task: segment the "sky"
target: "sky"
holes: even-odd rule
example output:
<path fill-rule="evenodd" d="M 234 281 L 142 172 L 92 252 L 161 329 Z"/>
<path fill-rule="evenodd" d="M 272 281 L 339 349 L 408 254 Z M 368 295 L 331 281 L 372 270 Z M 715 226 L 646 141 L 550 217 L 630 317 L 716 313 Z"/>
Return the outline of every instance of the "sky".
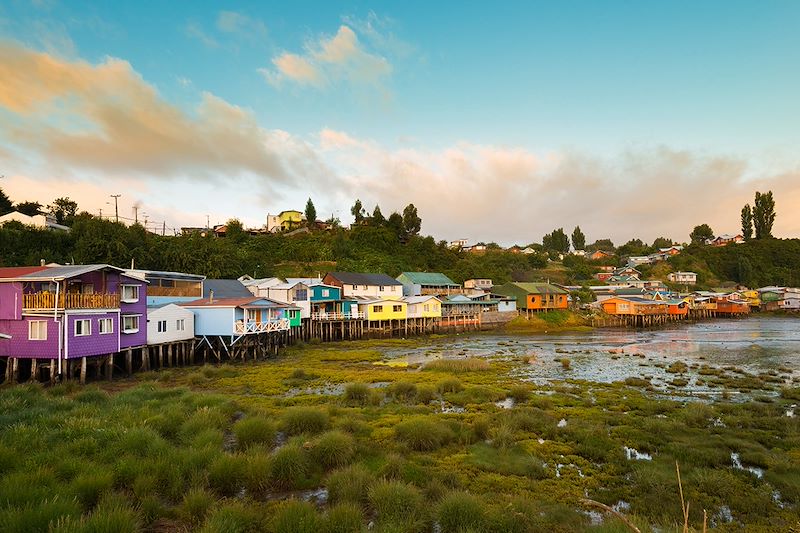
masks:
<path fill-rule="evenodd" d="M 14 200 L 48 202 L 67 195 L 90 213 L 110 215 L 118 193 L 120 217 L 146 219 L 149 226 L 167 229 L 221 223 L 236 216 L 249 226 L 262 227 L 268 213 L 303 208 L 310 197 L 320 218 L 334 216 L 351 223 L 350 208 L 358 197 L 369 210 L 379 204 L 384 216 L 413 202 L 423 220 L 422 232 L 438 239 L 528 244 L 555 228 L 581 226 L 589 241 L 609 237 L 619 244 L 636 237 L 650 242 L 660 235 L 684 242 L 695 225 L 708 222 L 717 234 L 739 232 L 741 207 L 759 190 L 775 192 L 777 217 L 773 234 L 784 238 L 800 236 L 800 231 L 800 77 L 800 1 L 683 1 L 357 2 L 91 2 L 48 0 L 3 0 L 0 9 L 0 186 Z"/>

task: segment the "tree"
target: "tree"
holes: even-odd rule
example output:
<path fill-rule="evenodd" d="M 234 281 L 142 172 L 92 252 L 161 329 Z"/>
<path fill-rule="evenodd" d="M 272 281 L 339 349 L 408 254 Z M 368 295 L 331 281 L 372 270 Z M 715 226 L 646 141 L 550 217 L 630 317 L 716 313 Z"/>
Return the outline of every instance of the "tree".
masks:
<path fill-rule="evenodd" d="M 15 210 L 26 215 L 30 216 L 34 216 L 39 214 L 41 209 L 43 206 L 38 202 L 27 201 L 16 204 Z"/>
<path fill-rule="evenodd" d="M 752 210 L 749 204 L 745 204 L 741 211 L 742 234 L 744 238 L 748 241 L 752 239 L 753 235 L 753 215 Z"/>
<path fill-rule="evenodd" d="M 543 246 L 545 250 L 563 253 L 567 253 L 569 250 L 569 240 L 563 228 L 559 228 L 548 234 L 543 237 Z"/>
<path fill-rule="evenodd" d="M 380 227 L 384 226 L 386 221 L 384 216 L 382 214 L 379 206 L 377 204 L 373 211 L 371 219 L 371 224 L 376 227 Z"/>
<path fill-rule="evenodd" d="M 353 215 L 355 224 L 361 224 L 365 217 L 366 212 L 360 200 L 361 199 L 357 199 L 355 203 L 351 209 L 351 214 Z"/>
<path fill-rule="evenodd" d="M 392 212 L 388 218 L 386 222 L 386 227 L 393 231 L 399 238 L 406 234 L 404 227 L 404 223 L 403 216 L 396 212 Z"/>
<path fill-rule="evenodd" d="M 590 251 L 602 250 L 608 252 L 615 252 L 615 247 L 613 243 L 610 239 L 597 239 L 594 243 L 587 246 L 586 251 L 592 252 Z"/>
<path fill-rule="evenodd" d="M 703 244 L 706 240 L 714 238 L 714 232 L 708 224 L 703 224 L 696 226 L 690 234 L 690 239 L 692 244 Z"/>
<path fill-rule="evenodd" d="M 572 246 L 574 250 L 584 250 L 585 246 L 585 236 L 579 226 L 576 226 L 573 231 L 571 238 L 572 242 Z"/>
<path fill-rule="evenodd" d="M 77 211 L 77 203 L 69 198 L 67 197 L 62 197 L 54 200 L 52 205 L 48 206 L 49 211 L 55 218 L 57 223 L 69 226 L 71 226 Z"/>
<path fill-rule="evenodd" d="M 417 209 L 413 204 L 409 204 L 404 208 L 402 216 L 404 232 L 405 231 L 407 235 L 418 235 L 421 228 L 422 219 L 418 215 Z"/>
<path fill-rule="evenodd" d="M 245 240 L 247 235 L 244 229 L 243 225 L 240 220 L 235 218 L 227 220 L 226 226 L 225 237 L 233 242 L 241 242 Z"/>
<path fill-rule="evenodd" d="M 638 239 L 632 239 L 617 249 L 617 253 L 621 256 L 639 256 L 643 255 L 647 252 L 648 248 L 646 244 L 642 240 L 637 238 Z"/>
<path fill-rule="evenodd" d="M 756 239 L 761 239 L 772 238 L 771 230 L 775 219 L 775 203 L 773 197 L 772 190 L 767 193 L 763 194 L 759 192 L 755 192 L 755 199 L 754 206 L 752 210 L 752 216 Z"/>
<path fill-rule="evenodd" d="M 305 210 L 306 221 L 308 226 L 311 227 L 315 225 L 317 217 L 315 208 L 313 203 L 311 199 L 309 198 L 306 205 Z"/>
<path fill-rule="evenodd" d="M 673 243 L 672 239 L 667 238 L 663 237 L 659 237 L 654 240 L 652 247 L 653 249 L 657 250 L 661 248 L 665 248 L 672 247 Z"/>
<path fill-rule="evenodd" d="M 13 211 L 13 204 L 7 195 L 0 188 L 0 215 L 3 215 Z"/>

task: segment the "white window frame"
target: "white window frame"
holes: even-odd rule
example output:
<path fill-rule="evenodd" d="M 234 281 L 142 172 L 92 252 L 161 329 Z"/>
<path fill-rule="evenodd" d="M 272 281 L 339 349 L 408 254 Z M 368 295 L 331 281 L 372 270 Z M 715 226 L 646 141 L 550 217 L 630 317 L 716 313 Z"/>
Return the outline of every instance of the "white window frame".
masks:
<path fill-rule="evenodd" d="M 140 297 L 140 285 L 124 284 L 121 287 L 121 301 L 124 303 L 135 303 L 139 301 Z M 131 297 L 126 297 L 125 293 L 126 289 L 131 289 L 135 292 L 135 296 Z"/>
<path fill-rule="evenodd" d="M 160 320 L 158 321 L 157 322 L 157 332 L 160 333 L 166 333 L 167 331 L 167 320 Z"/>
<path fill-rule="evenodd" d="M 258 318 L 257 309 L 247 309 L 246 312 L 246 318 L 247 322 L 256 322 L 257 318 Z"/>
<path fill-rule="evenodd" d="M 330 290 L 328 289 L 322 289 L 321 292 L 321 296 L 324 297 L 329 297 L 330 293 Z"/>
<path fill-rule="evenodd" d="M 379 292 L 384 292 L 384 288 L 386 287 L 382 286 L 379 286 Z"/>
<path fill-rule="evenodd" d="M 98 321 L 98 331 L 100 335 L 114 334 L 113 322 L 113 318 L 100 318 Z M 108 324 L 108 327 L 105 331 L 103 325 L 104 323 Z"/>
<path fill-rule="evenodd" d="M 33 320 L 29 322 L 29 333 L 28 340 L 35 341 L 47 341 L 47 320 Z M 44 334 L 45 335 L 41 336 L 42 331 L 41 329 L 43 325 Z M 36 331 L 36 336 L 34 336 L 34 324 Z"/>
<path fill-rule="evenodd" d="M 91 336 L 92 332 L 92 323 L 91 319 L 76 319 L 73 324 L 73 335 L 76 337 Z M 80 328 L 81 332 L 79 334 L 78 329 L 79 323 L 86 326 L 85 330 L 83 326 Z"/>
<path fill-rule="evenodd" d="M 176 320 L 176 331 L 185 331 L 185 319 L 181 318 Z"/>
<path fill-rule="evenodd" d="M 121 317 L 122 333 L 131 334 L 138 333 L 140 328 L 140 317 L 137 315 L 124 315 Z M 127 328 L 126 325 L 126 321 L 129 319 L 135 321 L 135 327 Z"/>

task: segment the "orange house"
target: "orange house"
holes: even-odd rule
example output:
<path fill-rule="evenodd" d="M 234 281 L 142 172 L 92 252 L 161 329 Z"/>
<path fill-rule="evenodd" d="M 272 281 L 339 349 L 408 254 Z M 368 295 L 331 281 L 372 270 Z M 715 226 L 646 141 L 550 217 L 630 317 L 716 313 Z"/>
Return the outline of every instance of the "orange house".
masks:
<path fill-rule="evenodd" d="M 735 315 L 746 314 L 750 312 L 750 306 L 747 301 L 731 299 L 728 297 L 717 297 L 716 302 L 717 306 L 716 313 L 721 314 Z"/>
<path fill-rule="evenodd" d="M 625 316 L 652 315 L 663 315 L 668 313 L 666 302 L 633 297 L 612 297 L 601 302 L 600 306 L 605 313 L 610 315 Z"/>
<path fill-rule="evenodd" d="M 689 305 L 687 301 L 683 300 L 667 300 L 668 314 L 672 316 L 684 316 L 688 315 Z"/>
<path fill-rule="evenodd" d="M 494 288 L 493 293 L 504 296 L 516 298 L 517 302 L 517 308 L 532 311 L 539 311 L 561 309 L 567 309 L 569 305 L 568 291 L 549 283 L 541 283 L 511 282 Z"/>

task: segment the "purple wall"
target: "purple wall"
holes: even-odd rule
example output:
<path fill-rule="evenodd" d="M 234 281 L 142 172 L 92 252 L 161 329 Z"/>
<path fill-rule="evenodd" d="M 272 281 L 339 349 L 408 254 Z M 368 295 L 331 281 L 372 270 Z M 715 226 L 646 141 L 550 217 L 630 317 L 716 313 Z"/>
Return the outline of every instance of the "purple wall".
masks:
<path fill-rule="evenodd" d="M 20 318 L 22 303 L 22 286 L 18 283 L 0 283 L 0 319 L 16 319 Z"/>
<path fill-rule="evenodd" d="M 13 338 L 0 342 L 0 356 L 6 356 L 26 358 L 58 358 L 58 347 L 60 320 L 56 323 L 52 318 L 38 317 L 27 317 L 22 320 L 0 320 L 0 332 L 8 334 Z M 29 341 L 29 320 L 47 320 L 47 341 Z"/>
<path fill-rule="evenodd" d="M 139 315 L 139 331 L 134 334 L 129 334 L 121 333 L 121 349 L 146 345 L 147 339 L 147 283 L 139 279 L 115 275 L 109 277 L 109 292 L 119 292 L 121 297 L 120 284 L 133 285 L 139 285 L 139 298 L 137 303 L 120 303 L 121 317 L 127 315 Z"/>
<path fill-rule="evenodd" d="M 118 318 L 118 313 L 87 314 L 67 314 L 67 339 L 65 345 L 66 358 L 72 359 L 78 357 L 102 355 L 119 352 L 120 332 Z M 75 337 L 74 322 L 82 319 L 89 319 L 91 323 L 91 335 Z M 103 318 L 111 318 L 114 325 L 113 333 L 100 335 L 99 330 L 99 321 Z"/>

